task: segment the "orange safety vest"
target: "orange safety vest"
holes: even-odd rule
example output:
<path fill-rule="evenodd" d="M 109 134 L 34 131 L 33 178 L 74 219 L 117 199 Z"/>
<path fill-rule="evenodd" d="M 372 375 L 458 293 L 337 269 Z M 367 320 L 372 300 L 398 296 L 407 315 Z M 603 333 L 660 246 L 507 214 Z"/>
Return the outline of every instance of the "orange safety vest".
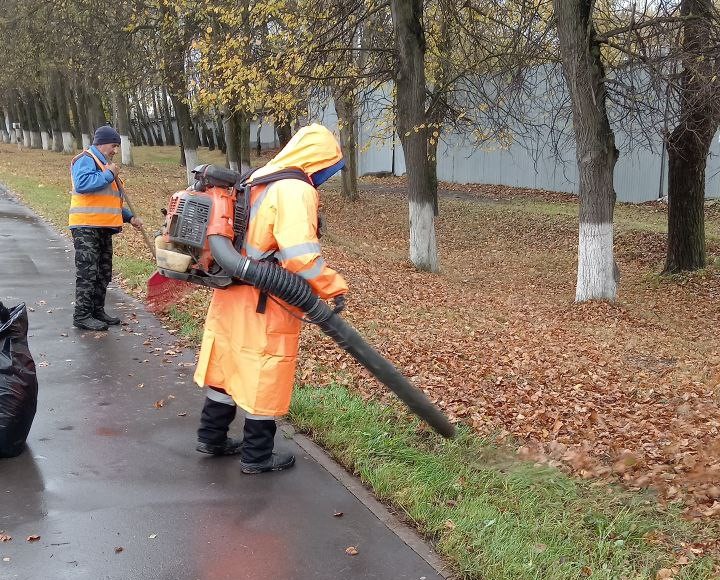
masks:
<path fill-rule="evenodd" d="M 75 185 L 73 180 L 73 188 L 71 192 L 71 200 L 69 214 L 69 226 L 104 227 L 121 228 L 123 224 L 122 210 L 123 204 L 123 198 L 115 181 L 109 184 L 104 188 L 95 192 L 78 194 L 75 189 Z M 71 160 L 71 167 L 83 155 L 88 154 L 93 158 L 97 166 L 103 171 L 109 166 L 101 162 L 98 157 L 89 150 L 85 150 Z"/>

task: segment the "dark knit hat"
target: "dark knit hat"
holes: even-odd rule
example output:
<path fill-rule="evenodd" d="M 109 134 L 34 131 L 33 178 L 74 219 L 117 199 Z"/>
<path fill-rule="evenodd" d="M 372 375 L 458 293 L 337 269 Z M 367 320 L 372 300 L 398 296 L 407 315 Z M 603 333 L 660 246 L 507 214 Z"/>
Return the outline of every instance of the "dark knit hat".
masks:
<path fill-rule="evenodd" d="M 119 134 L 115 129 L 108 125 L 100 127 L 94 132 L 93 145 L 114 144 L 121 144 L 121 138 Z"/>

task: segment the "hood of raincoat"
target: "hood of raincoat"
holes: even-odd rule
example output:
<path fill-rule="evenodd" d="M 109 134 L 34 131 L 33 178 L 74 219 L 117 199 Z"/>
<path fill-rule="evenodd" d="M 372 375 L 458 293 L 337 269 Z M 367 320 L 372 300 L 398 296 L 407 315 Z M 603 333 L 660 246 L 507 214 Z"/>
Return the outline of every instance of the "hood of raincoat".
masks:
<path fill-rule="evenodd" d="M 308 175 L 316 187 L 321 184 L 344 167 L 344 161 L 340 147 L 332 132 L 322 125 L 318 124 L 312 124 L 302 128 L 294 135 L 283 149 L 267 164 L 253 173 L 253 178 L 269 174 L 283 169 L 294 168 L 300 169 Z"/>

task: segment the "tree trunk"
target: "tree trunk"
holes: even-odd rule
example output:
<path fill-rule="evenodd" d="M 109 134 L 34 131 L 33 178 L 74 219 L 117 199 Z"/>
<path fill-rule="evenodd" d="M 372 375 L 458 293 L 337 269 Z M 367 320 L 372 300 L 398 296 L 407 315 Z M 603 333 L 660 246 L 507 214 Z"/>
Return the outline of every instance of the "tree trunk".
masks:
<path fill-rule="evenodd" d="M 162 86 L 160 100 L 161 113 L 163 121 L 163 124 L 166 135 L 165 141 L 166 145 L 176 145 L 172 122 L 172 115 L 168 103 L 168 97 L 166 88 Z"/>
<path fill-rule="evenodd" d="M 168 142 L 163 138 L 163 123 L 162 116 L 160 111 L 158 95 L 158 91 L 153 88 L 152 92 L 154 115 L 154 119 L 153 126 L 156 132 L 156 139 L 159 145 L 163 145 Z"/>
<path fill-rule="evenodd" d="M 234 171 L 238 171 L 240 167 L 239 146 L 239 140 L 235 115 L 225 111 L 223 118 L 224 139 L 226 146 L 226 158 L 227 166 Z"/>
<path fill-rule="evenodd" d="M 250 169 L 251 165 L 251 144 L 250 115 L 245 113 L 236 113 L 239 142 L 239 158 L 241 171 L 244 172 Z"/>
<path fill-rule="evenodd" d="M 220 115 L 215 118 L 214 123 L 215 124 L 218 141 L 218 147 L 224 155 L 227 153 L 227 147 L 225 137 L 224 124 L 223 117 L 224 116 Z"/>
<path fill-rule="evenodd" d="M 29 90 L 23 90 L 23 95 L 26 105 L 26 113 L 28 118 L 28 122 L 30 134 L 30 147 L 36 149 L 42 148 L 41 128 L 38 119 L 36 105 L 36 101 L 34 93 Z"/>
<path fill-rule="evenodd" d="M 62 149 L 63 153 L 70 154 L 74 153 L 75 148 L 70 125 L 69 106 L 67 100 L 66 82 L 62 74 L 55 70 L 55 94 L 57 109 L 59 126 L 62 136 Z"/>
<path fill-rule="evenodd" d="M 41 142 L 43 150 L 49 150 L 51 147 L 51 142 L 50 138 L 52 130 L 43 98 L 41 93 L 35 90 L 34 95 L 34 100 L 36 115 L 40 132 Z"/>
<path fill-rule="evenodd" d="M 17 144 L 17 134 L 15 130 L 15 124 L 20 122 L 17 119 L 13 104 L 11 102 L 6 112 L 7 124 L 10 142 L 12 144 Z"/>
<path fill-rule="evenodd" d="M 353 201 L 359 199 L 357 177 L 358 172 L 357 165 L 357 105 L 355 97 L 351 90 L 336 88 L 334 98 L 335 106 L 339 123 L 340 143 L 345 163 L 345 169 L 342 173 L 342 193 L 344 197 Z"/>
<path fill-rule="evenodd" d="M 259 158 L 262 152 L 262 148 L 261 135 L 263 123 L 263 117 L 259 115 L 256 130 L 256 154 Z"/>
<path fill-rule="evenodd" d="M 290 140 L 292 136 L 292 129 L 290 123 L 284 123 L 280 124 L 275 124 L 276 132 L 278 137 L 280 148 L 284 147 Z"/>
<path fill-rule="evenodd" d="M 206 120 L 202 121 L 203 130 L 207 137 L 208 148 L 210 152 L 216 149 L 216 145 L 215 136 L 212 127 L 208 124 Z"/>
<path fill-rule="evenodd" d="M 121 159 L 123 165 L 130 166 L 134 166 L 132 151 L 132 145 L 129 134 L 129 129 L 130 125 L 128 111 L 128 101 L 127 96 L 123 91 L 115 90 L 113 92 L 115 108 L 116 122 L 116 128 L 121 138 Z"/>
<path fill-rule="evenodd" d="M 8 124 L 9 120 L 7 111 L 4 107 L 0 109 L 0 140 L 4 143 L 10 143 L 10 133 L 8 129 Z"/>
<path fill-rule="evenodd" d="M 198 142 L 197 136 L 189 108 L 182 98 L 171 93 L 170 97 L 176 116 L 183 147 L 188 185 L 192 184 L 194 177 L 191 172 L 198 164 L 198 152 L 197 154 Z"/>
<path fill-rule="evenodd" d="M 720 106 L 717 102 L 717 64 L 720 54 L 716 53 L 712 59 L 706 54 L 708 47 L 712 45 L 710 38 L 713 19 L 713 0 L 682 0 L 681 14 L 686 17 L 696 17 L 685 21 L 682 50 L 683 58 L 683 70 L 680 83 L 680 119 L 667 141 L 668 159 L 668 243 L 664 273 L 674 273 L 704 268 L 707 260 L 704 221 L 705 175 L 707 160 L 711 143 L 720 121 Z"/>
<path fill-rule="evenodd" d="M 668 140 L 668 239 L 666 260 L 664 272 L 669 274 L 700 269 L 706 266 L 706 252 L 704 218 L 705 172 L 711 137 L 707 140 L 701 138 L 698 134 L 689 132 L 683 126 L 675 129 Z"/>
<path fill-rule="evenodd" d="M 93 132 L 91 120 L 89 115 L 87 95 L 82 82 L 78 79 L 76 79 L 75 86 L 75 93 L 77 97 L 77 103 L 78 121 L 80 128 L 82 148 L 86 149 L 91 145 Z"/>
<path fill-rule="evenodd" d="M 80 146 L 84 148 L 82 137 L 82 132 L 80 128 L 79 113 L 74 93 L 71 86 L 71 82 L 67 81 L 65 86 L 66 92 L 66 97 L 69 107 L 71 118 L 70 126 L 74 141 L 75 146 Z"/>
<path fill-rule="evenodd" d="M 15 99 L 16 115 L 19 120 L 21 133 L 21 139 L 23 147 L 30 148 L 31 144 L 31 136 L 30 134 L 28 117 L 25 104 L 23 101 L 22 94 L 18 91 L 14 91 Z"/>
<path fill-rule="evenodd" d="M 396 86 L 399 136 L 403 145 L 408 177 L 408 186 L 410 229 L 410 260 L 419 269 L 435 272 L 439 271 L 439 267 L 434 218 L 433 197 L 429 187 L 430 177 L 427 150 L 427 139 L 425 107 L 426 88 L 424 62 L 426 45 L 422 26 L 423 6 L 422 0 L 391 0 L 391 9 L 397 54 L 397 75 Z"/>
<path fill-rule="evenodd" d="M 433 199 L 433 209 L 435 218 L 439 216 L 438 188 L 437 165 L 437 152 L 438 142 L 437 138 L 431 138 L 428 142 L 429 177 L 429 186 Z"/>
<path fill-rule="evenodd" d="M 136 94 L 132 94 L 135 105 L 136 116 L 143 143 L 149 146 L 153 146 L 155 145 L 153 133 L 149 129 L 149 123 L 143 103 L 143 101 Z"/>
<path fill-rule="evenodd" d="M 47 92 L 45 96 L 47 104 L 47 108 L 51 125 L 52 133 L 51 137 L 52 143 L 51 147 L 54 152 L 62 152 L 62 137 L 59 124 L 58 115 L 57 100 L 55 96 L 53 75 L 51 73 L 50 77 L 50 81 L 47 88 Z"/>
<path fill-rule="evenodd" d="M 88 105 L 88 115 L 90 119 L 92 133 L 99 127 L 107 124 L 107 118 L 100 93 L 97 77 L 92 77 L 90 77 L 89 89 L 86 93 L 86 97 Z"/>
<path fill-rule="evenodd" d="M 199 120 L 193 124 L 195 124 L 196 130 L 198 136 L 199 146 L 202 147 L 209 148 L 209 145 L 207 137 L 206 130 L 204 123 L 200 120 Z"/>
<path fill-rule="evenodd" d="M 614 169 L 618 156 L 613 133 L 607 116 L 606 103 L 605 75 L 592 18 L 592 0 L 553 0 L 558 32 L 561 61 L 572 104 L 574 133 L 576 141 L 576 155 L 579 171 L 579 241 L 576 301 L 580 302 L 595 299 L 615 300 L 617 293 L 617 269 L 613 253 L 613 217 L 616 195 L 613 184 Z"/>

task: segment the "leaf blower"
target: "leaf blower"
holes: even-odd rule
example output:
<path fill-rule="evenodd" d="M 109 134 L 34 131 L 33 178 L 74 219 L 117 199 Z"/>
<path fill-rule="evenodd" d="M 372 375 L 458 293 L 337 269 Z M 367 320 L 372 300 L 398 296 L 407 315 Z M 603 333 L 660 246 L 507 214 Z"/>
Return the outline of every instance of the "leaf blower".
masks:
<path fill-rule="evenodd" d="M 251 171 L 245 174 L 213 165 L 201 165 L 193 170 L 195 181 L 191 187 L 173 194 L 168 203 L 162 235 L 156 238 L 156 257 L 159 274 L 167 278 L 217 289 L 225 288 L 232 284 L 248 284 L 301 310 L 304 314 L 304 320 L 315 324 L 399 397 L 414 413 L 444 437 L 454 437 L 455 427 L 421 390 L 413 386 L 394 366 L 367 343 L 354 328 L 342 319 L 327 303 L 316 296 L 303 278 L 270 261 L 255 260 L 240 254 L 250 216 L 250 187 L 285 179 L 299 179 L 311 183 L 306 174 L 298 169 L 287 169 L 248 181 Z"/>

